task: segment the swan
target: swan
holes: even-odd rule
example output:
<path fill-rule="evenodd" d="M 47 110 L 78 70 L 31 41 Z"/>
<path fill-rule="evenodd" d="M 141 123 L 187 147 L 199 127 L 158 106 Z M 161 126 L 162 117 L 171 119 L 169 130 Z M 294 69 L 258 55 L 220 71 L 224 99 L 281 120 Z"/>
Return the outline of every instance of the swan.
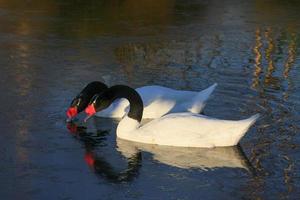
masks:
<path fill-rule="evenodd" d="M 189 91 L 177 90 L 165 87 L 154 85 L 141 87 L 136 89 L 142 99 L 144 107 L 143 118 L 158 118 L 168 113 L 175 112 L 181 112 L 188 111 L 194 113 L 200 113 L 204 107 L 208 98 L 214 90 L 217 85 L 216 83 L 201 92 Z M 103 82 L 95 81 L 88 84 L 72 101 L 71 105 L 67 111 L 67 115 L 70 120 L 76 116 L 77 114 L 85 109 L 89 102 L 92 101 L 92 97 L 97 94 L 104 92 L 108 88 Z M 123 117 L 128 110 L 129 106 L 129 102 L 124 98 L 118 100 L 114 102 L 106 109 L 102 111 L 97 113 L 97 116 L 102 117 L 115 118 L 119 118 Z"/>
<path fill-rule="evenodd" d="M 152 144 L 173 146 L 190 147 L 205 147 L 209 148 L 216 147 L 235 146 L 245 134 L 251 125 L 256 121 L 259 116 L 259 113 L 247 119 L 237 121 L 227 120 L 223 120 L 212 118 L 202 115 L 188 112 L 168 114 L 162 117 L 153 120 L 141 126 L 140 124 L 143 114 L 143 102 L 139 94 L 133 89 L 124 85 L 117 85 L 111 87 L 103 93 L 95 96 L 92 102 L 88 106 L 85 111 L 88 116 L 86 119 L 96 114 L 95 113 L 105 109 L 115 100 L 121 98 L 126 98 L 130 104 L 129 112 L 122 118 L 117 127 L 116 133 L 119 138 L 136 142 Z"/>

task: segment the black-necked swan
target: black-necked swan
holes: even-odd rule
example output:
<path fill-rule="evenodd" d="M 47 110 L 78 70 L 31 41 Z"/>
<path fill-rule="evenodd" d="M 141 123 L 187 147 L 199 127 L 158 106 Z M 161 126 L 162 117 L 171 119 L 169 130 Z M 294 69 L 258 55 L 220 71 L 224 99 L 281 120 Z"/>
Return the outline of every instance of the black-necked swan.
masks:
<path fill-rule="evenodd" d="M 136 89 L 142 99 L 144 107 L 143 118 L 158 118 L 168 113 L 177 112 L 185 112 L 200 113 L 204 107 L 209 97 L 214 90 L 217 85 L 216 83 L 206 89 L 199 92 L 191 91 L 177 90 L 165 87 L 154 85 L 141 87 Z M 73 100 L 70 107 L 67 112 L 67 115 L 69 119 L 73 118 L 86 107 L 89 102 L 92 101 L 92 97 L 96 94 L 99 94 L 103 92 L 107 89 L 106 85 L 100 82 L 92 82 L 85 87 Z M 129 102 L 125 99 L 120 99 L 114 102 L 106 109 L 98 113 L 97 112 L 97 116 L 104 117 L 115 118 L 119 118 L 123 117 L 128 110 L 129 106 Z"/>
<path fill-rule="evenodd" d="M 121 98 L 126 98 L 130 104 L 129 112 L 125 115 L 119 123 L 116 132 L 118 137 L 122 139 L 143 143 L 172 146 L 193 147 L 202 147 L 235 146 L 245 134 L 248 129 L 256 120 L 259 116 L 259 114 L 254 115 L 248 119 L 235 121 L 231 120 L 223 120 L 212 118 L 202 115 L 188 112 L 182 113 L 176 113 L 168 114 L 160 118 L 155 119 L 142 126 L 140 124 L 143 114 L 143 102 L 139 94 L 133 89 L 127 86 L 121 85 L 117 85 L 111 87 L 103 93 L 96 96 L 86 109 L 85 111 L 89 117 L 100 111 L 106 109 L 115 100 Z"/>

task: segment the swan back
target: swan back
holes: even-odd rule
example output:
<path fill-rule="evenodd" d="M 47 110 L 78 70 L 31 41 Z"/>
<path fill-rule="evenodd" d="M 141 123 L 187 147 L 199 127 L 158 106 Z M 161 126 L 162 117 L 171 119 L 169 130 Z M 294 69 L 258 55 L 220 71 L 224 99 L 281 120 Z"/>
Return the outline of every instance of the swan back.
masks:
<path fill-rule="evenodd" d="M 173 146 L 192 147 L 205 147 L 228 146 L 235 146 L 244 135 L 251 125 L 255 122 L 259 115 L 255 115 L 247 119 L 238 121 L 228 120 L 221 120 L 197 114 L 189 113 L 176 113 L 174 114 L 170 114 L 158 119 L 156 119 L 135 130 L 128 133 L 124 130 L 118 128 L 118 136 L 120 138 L 137 142 L 153 144 Z"/>

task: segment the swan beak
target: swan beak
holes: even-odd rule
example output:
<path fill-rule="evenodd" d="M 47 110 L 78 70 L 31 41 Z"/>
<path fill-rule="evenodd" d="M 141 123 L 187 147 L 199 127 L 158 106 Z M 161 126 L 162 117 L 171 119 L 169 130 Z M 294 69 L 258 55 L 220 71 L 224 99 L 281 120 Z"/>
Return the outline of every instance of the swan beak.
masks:
<path fill-rule="evenodd" d="M 89 104 L 85 110 L 86 114 L 88 115 L 84 120 L 84 122 L 88 122 L 86 121 L 97 113 L 96 112 L 95 108 L 93 104 L 90 104 L 90 106 Z"/>
<path fill-rule="evenodd" d="M 67 117 L 67 122 L 73 121 L 72 120 L 78 113 L 78 111 L 76 107 L 70 107 L 67 111 L 66 113 Z"/>

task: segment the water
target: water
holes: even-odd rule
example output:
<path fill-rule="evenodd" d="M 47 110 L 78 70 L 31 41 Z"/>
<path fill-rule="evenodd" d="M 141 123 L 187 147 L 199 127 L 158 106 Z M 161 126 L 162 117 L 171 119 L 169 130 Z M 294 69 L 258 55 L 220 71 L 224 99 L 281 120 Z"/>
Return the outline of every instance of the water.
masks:
<path fill-rule="evenodd" d="M 239 1 L 235 0 L 217 1 L 196 0 L 192 1 L 168 0 L 157 2 L 148 0 L 138 1 L 77 1 L 73 0 L 63 1 L 53 0 L 33 1 L 0 1 L 0 90 L 1 126 L 0 143 L 0 193 L 2 199 L 228 199 L 297 199 L 300 194 L 299 176 L 300 82 L 299 66 L 300 2 L 291 0 Z M 132 143 L 125 143 L 115 138 L 116 120 L 94 119 L 87 124 L 77 121 L 72 134 L 65 122 L 65 111 L 71 100 L 85 84 L 93 80 L 105 80 L 111 84 L 125 84 L 135 87 L 156 84 L 179 89 L 200 90 L 215 82 L 219 84 L 213 96 L 209 101 L 204 111 L 206 115 L 227 119 L 239 119 L 246 118 L 255 113 L 261 113 L 262 117 L 248 132 L 237 148 L 213 149 L 185 149 L 142 146 Z"/>

